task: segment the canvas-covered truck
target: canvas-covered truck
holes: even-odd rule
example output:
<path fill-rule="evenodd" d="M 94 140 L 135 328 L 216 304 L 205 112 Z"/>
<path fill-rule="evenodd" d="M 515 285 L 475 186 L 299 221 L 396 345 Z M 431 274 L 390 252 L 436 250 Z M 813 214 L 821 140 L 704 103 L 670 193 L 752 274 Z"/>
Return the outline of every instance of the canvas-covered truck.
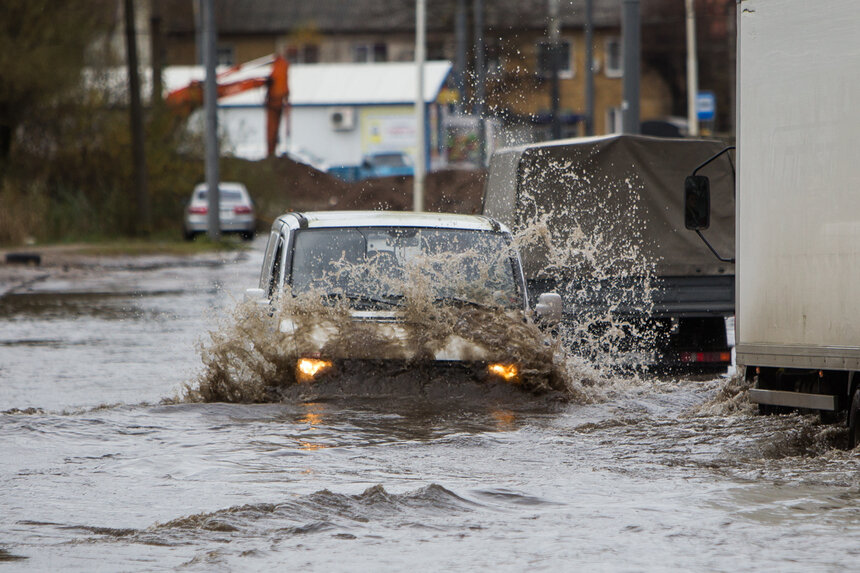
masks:
<path fill-rule="evenodd" d="M 846 412 L 851 446 L 860 443 L 860 222 L 857 155 L 860 148 L 860 55 L 860 3 L 853 0 L 745 0 L 739 4 L 738 63 L 737 217 L 738 227 L 737 288 L 737 361 L 753 384 L 749 397 L 765 412 L 796 408 L 819 411 L 835 419 L 838 412 Z M 700 229 L 707 224 L 707 179 L 697 175 L 685 183 L 690 229 Z M 710 194 L 711 210 L 720 201 Z"/>
<path fill-rule="evenodd" d="M 549 289 L 563 294 L 565 324 L 580 335 L 572 343 L 586 349 L 629 354 L 635 362 L 666 367 L 724 372 L 731 362 L 725 320 L 734 314 L 734 168 L 732 154 L 724 154 L 700 170 L 710 178 L 713 197 L 710 228 L 706 233 L 710 248 L 684 228 L 683 196 L 677 191 L 685 176 L 724 148 L 723 142 L 707 140 L 658 138 L 634 135 L 616 135 L 547 142 L 503 149 L 492 155 L 484 196 L 483 213 L 505 223 L 521 235 L 538 237 L 521 245 L 525 275 L 531 289 L 541 293 Z M 715 258 L 714 249 L 724 260 Z"/>

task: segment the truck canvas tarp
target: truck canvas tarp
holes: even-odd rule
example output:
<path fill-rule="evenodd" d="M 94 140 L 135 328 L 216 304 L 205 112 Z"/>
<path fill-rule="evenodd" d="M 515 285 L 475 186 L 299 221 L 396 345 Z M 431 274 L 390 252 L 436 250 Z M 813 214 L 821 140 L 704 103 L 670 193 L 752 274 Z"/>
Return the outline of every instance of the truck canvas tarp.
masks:
<path fill-rule="evenodd" d="M 541 289 L 552 288 L 567 292 L 565 312 L 571 315 L 581 315 L 584 308 L 606 307 L 614 314 L 660 319 L 651 326 L 663 331 L 662 353 L 666 361 L 728 363 L 724 318 L 734 314 L 734 264 L 720 261 L 699 238 L 684 228 L 684 177 L 726 147 L 720 141 L 658 138 L 634 135 L 617 135 L 600 137 L 580 138 L 502 149 L 491 160 L 484 198 L 484 214 L 496 218 L 520 233 L 535 225 L 545 224 L 553 240 L 549 243 L 537 241 L 521 246 L 527 281 Z M 722 258 L 733 258 L 735 241 L 734 168 L 731 155 L 726 153 L 699 171 L 710 178 L 711 206 L 710 228 L 702 232 Z M 578 263 L 587 258 L 589 265 Z"/>

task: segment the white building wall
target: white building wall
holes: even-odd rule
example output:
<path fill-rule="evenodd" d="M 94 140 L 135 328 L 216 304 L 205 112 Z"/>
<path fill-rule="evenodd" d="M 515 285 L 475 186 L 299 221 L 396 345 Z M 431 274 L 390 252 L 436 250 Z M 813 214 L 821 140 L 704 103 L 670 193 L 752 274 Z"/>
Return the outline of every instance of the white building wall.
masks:
<path fill-rule="evenodd" d="M 310 160 L 321 168 L 328 166 L 358 166 L 366 154 L 379 152 L 402 151 L 409 155 L 414 163 L 416 159 L 416 128 L 413 105 L 381 105 L 377 106 L 297 106 L 290 108 L 289 116 L 282 119 L 277 154 L 291 152 Z M 265 159 L 267 152 L 265 110 L 261 107 L 221 106 L 218 115 L 221 153 L 251 160 Z M 198 111 L 189 123 L 189 128 L 202 133 L 202 113 Z M 336 129 L 331 116 L 337 111 L 352 117 Z"/>
<path fill-rule="evenodd" d="M 251 160 L 259 160 L 265 158 L 267 154 L 266 127 L 265 111 L 261 108 L 219 108 L 218 119 L 221 138 L 221 154 L 235 156 Z"/>
<path fill-rule="evenodd" d="M 331 125 L 330 115 L 332 110 L 328 107 L 321 106 L 317 107 L 291 107 L 289 120 L 290 126 L 290 133 L 287 143 L 287 148 L 292 151 L 309 154 L 323 160 L 330 165 L 359 165 L 362 157 L 361 134 L 357 109 L 355 113 L 355 120 L 352 128 L 347 130 L 334 130 Z"/>

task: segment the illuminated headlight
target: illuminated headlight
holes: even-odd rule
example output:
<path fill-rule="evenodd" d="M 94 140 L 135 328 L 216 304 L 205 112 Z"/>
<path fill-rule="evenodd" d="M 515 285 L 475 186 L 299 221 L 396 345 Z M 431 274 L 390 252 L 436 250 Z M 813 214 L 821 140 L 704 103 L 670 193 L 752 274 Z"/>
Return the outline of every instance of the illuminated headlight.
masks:
<path fill-rule="evenodd" d="M 316 376 L 332 367 L 332 362 L 324 360 L 312 358 L 301 358 L 297 361 L 296 370 L 297 378 L 299 382 L 309 382 L 314 380 Z"/>
<path fill-rule="evenodd" d="M 516 364 L 510 364 L 494 363 L 489 365 L 488 366 L 488 371 L 491 375 L 499 377 L 509 382 L 516 381 L 518 374 L 518 370 Z"/>

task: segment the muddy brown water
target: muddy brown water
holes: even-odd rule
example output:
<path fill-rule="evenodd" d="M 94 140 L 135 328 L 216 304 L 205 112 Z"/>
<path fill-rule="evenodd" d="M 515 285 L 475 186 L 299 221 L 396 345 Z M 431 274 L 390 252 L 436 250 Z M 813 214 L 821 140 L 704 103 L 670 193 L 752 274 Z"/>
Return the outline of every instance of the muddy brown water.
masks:
<path fill-rule="evenodd" d="M 844 450 L 845 431 L 802 415 L 759 417 L 730 378 L 604 378 L 590 400 L 564 401 L 449 377 L 430 379 L 418 372 L 387 380 L 359 376 L 327 383 L 312 396 L 297 395 L 267 404 L 171 403 L 202 366 L 198 347 L 258 276 L 262 247 L 223 260 L 152 258 L 91 267 L 2 269 L 0 321 L 0 571 L 206 571 L 271 570 L 288 566 L 321 571 L 554 570 L 646 571 L 703 570 L 856 571 L 860 554 L 860 454 Z"/>

